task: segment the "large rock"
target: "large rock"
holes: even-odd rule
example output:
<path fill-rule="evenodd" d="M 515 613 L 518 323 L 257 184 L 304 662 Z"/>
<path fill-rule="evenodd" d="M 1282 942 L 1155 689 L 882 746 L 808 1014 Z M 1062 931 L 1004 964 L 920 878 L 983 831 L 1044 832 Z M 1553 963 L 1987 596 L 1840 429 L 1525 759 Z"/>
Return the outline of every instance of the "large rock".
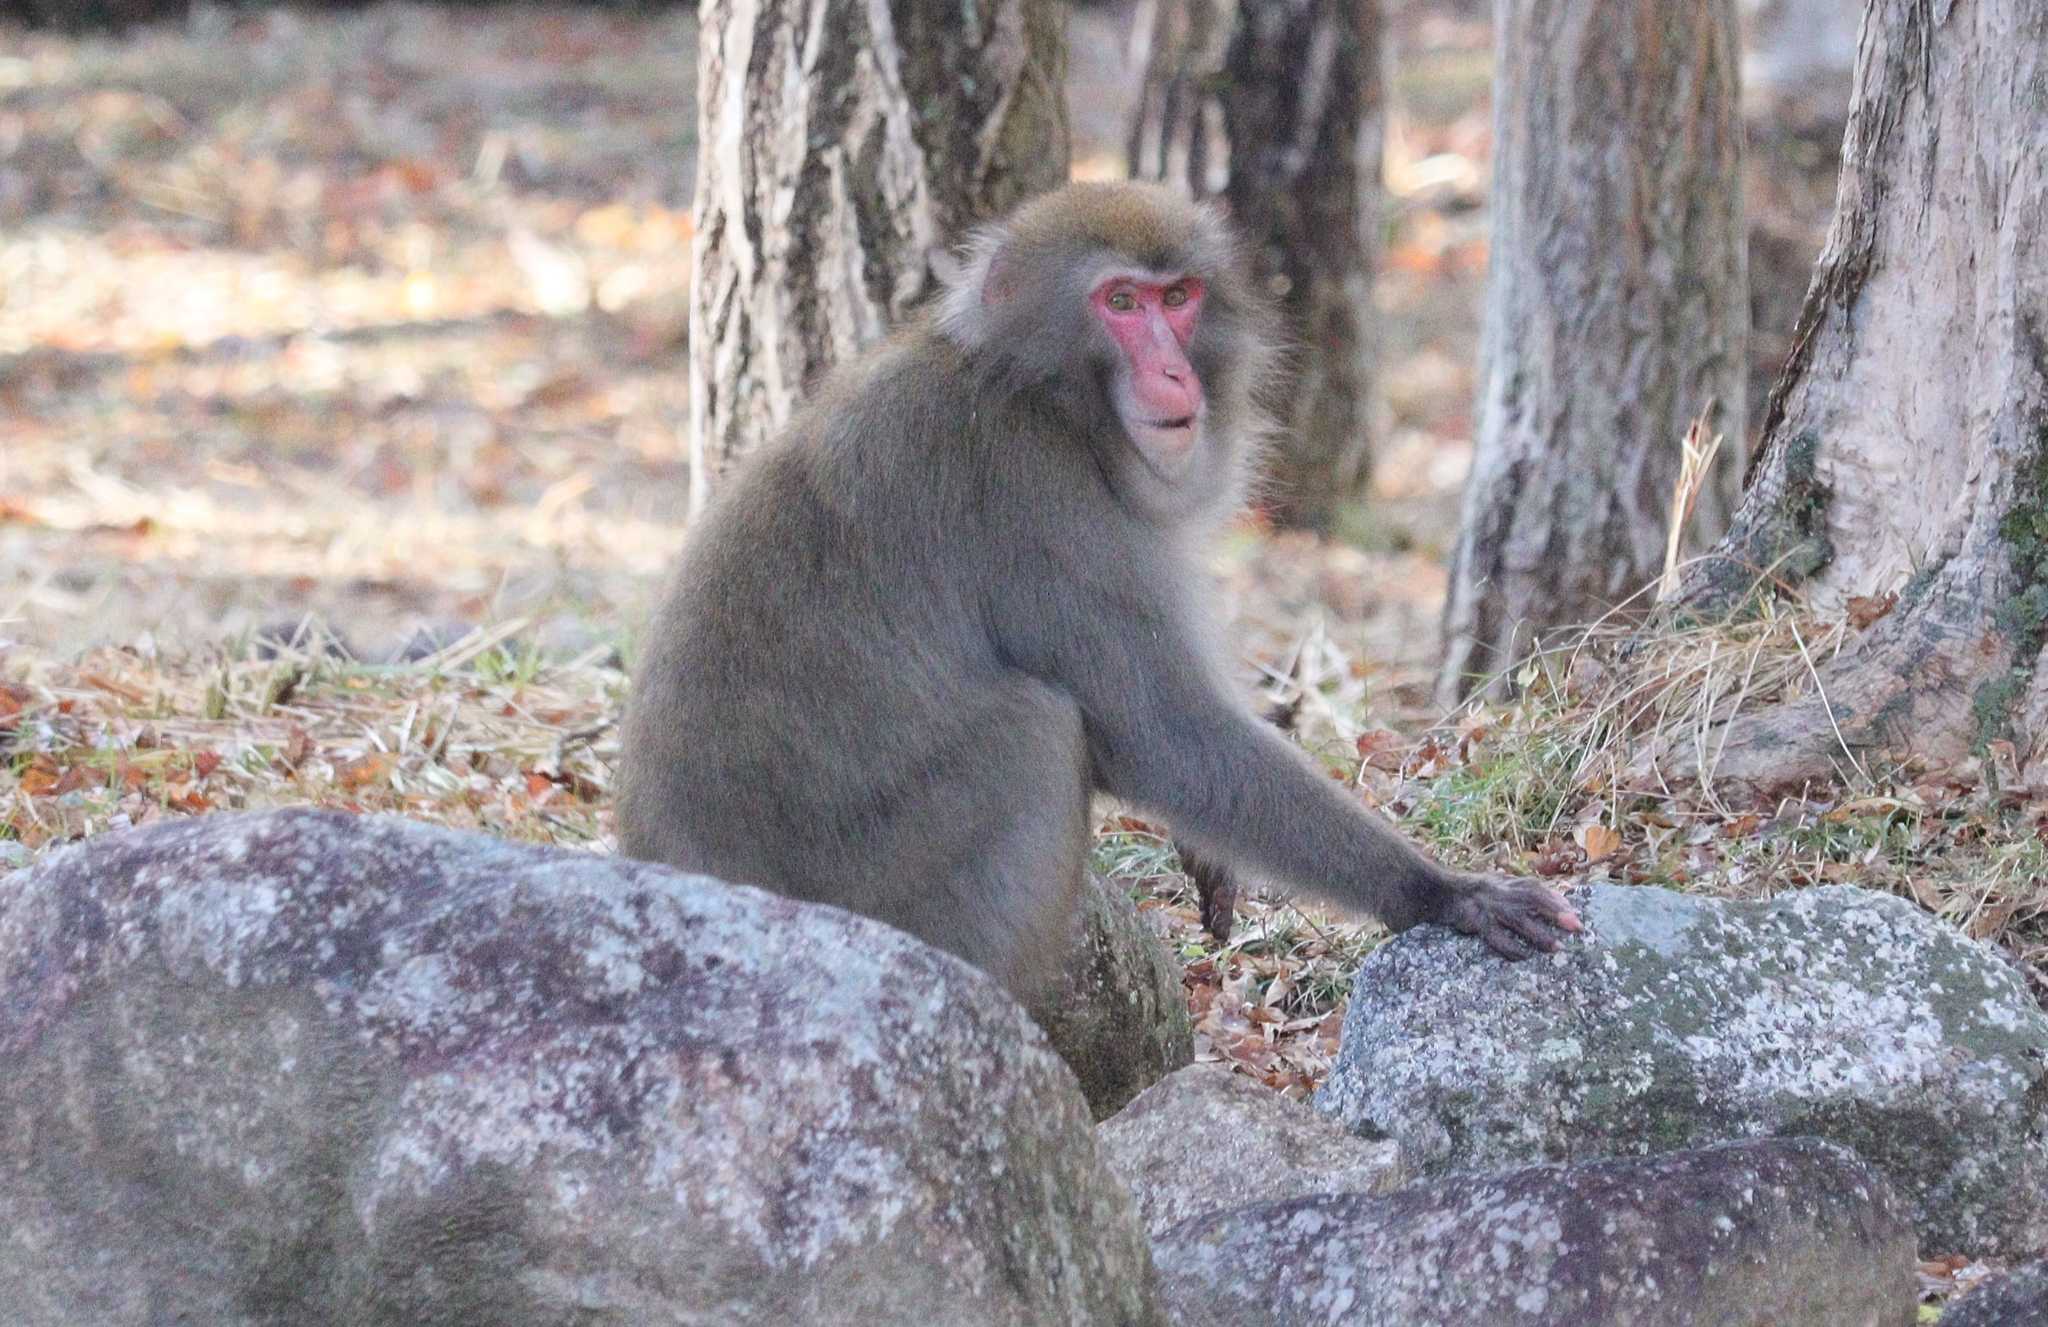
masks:
<path fill-rule="evenodd" d="M 152 1324 L 860 1324 L 1161 1324 L 1155 1279 L 1129 1198 L 1099 1164 L 1086 1109 L 1071 1077 L 1018 1006 L 973 969 L 876 922 L 643 864 L 523 846 L 392 820 L 293 812 L 168 823 L 84 842 L 7 881 L 0 913 L 0 1293 L 10 1327 Z"/>
<path fill-rule="evenodd" d="M 1992 1276 L 1949 1305 L 1940 1320 L 1940 1327 L 2048 1327 L 2048 1262 L 2034 1262 L 2006 1273 Z"/>
<path fill-rule="evenodd" d="M 1082 905 L 1071 922 L 1069 952 L 1056 983 L 1031 1005 L 1031 1012 L 1074 1073 L 1097 1121 L 1113 1115 L 1145 1088 L 1193 1061 L 1193 1030 L 1185 999 L 1180 966 L 1120 886 L 1092 875 L 1082 893 Z"/>
<path fill-rule="evenodd" d="M 1131 1192 L 1142 1220 L 1154 1236 L 1192 1216 L 1247 1204 L 1325 1193 L 1379 1194 L 1393 1190 L 1406 1179 L 1395 1142 L 1364 1142 L 1307 1108 L 1216 1063 L 1185 1067 L 1138 1095 L 1120 1114 L 1097 1126 L 1096 1136 L 1105 1161 Z"/>
<path fill-rule="evenodd" d="M 1846 886 L 1802 890 L 1762 903 L 1714 901 L 1652 888 L 1595 886 L 1577 896 L 1587 934 L 1550 957 L 1510 966 L 1441 928 L 1417 928 L 1373 953 L 1357 977 L 1339 1059 L 1315 1104 L 1358 1134 L 1393 1138 L 1424 1172 L 1655 1152 L 1756 1135 L 1815 1135 L 1843 1143 L 1880 1168 L 1911 1207 L 1927 1251 L 2028 1251 L 2048 1240 L 2048 1022 L 2016 973 L 1993 953 L 1899 898 Z"/>
<path fill-rule="evenodd" d="M 1839 1327 L 1907 1327 L 1915 1318 L 1914 1241 L 1905 1212 L 1877 1174 L 1846 1151 L 1816 1139 L 1744 1143 L 1671 1155 L 1427 1180 L 1385 1197 L 1338 1195 L 1253 1205 L 1184 1222 L 1155 1242 L 1155 1253 L 1176 1322 L 1256 1327 L 1778 1327 L 1783 1323 Z"/>

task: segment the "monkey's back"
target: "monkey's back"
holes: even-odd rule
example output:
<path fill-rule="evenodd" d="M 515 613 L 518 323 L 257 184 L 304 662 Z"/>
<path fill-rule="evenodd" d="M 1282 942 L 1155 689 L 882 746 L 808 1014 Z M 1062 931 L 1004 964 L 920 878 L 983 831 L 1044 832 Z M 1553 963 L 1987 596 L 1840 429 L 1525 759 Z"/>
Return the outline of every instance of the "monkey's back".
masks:
<path fill-rule="evenodd" d="M 978 733 L 997 721 L 1006 681 L 985 621 L 979 564 L 993 554 L 975 490 L 997 479 L 940 452 L 965 440 L 972 395 L 930 338 L 915 332 L 833 386 L 734 478 L 695 525 L 647 641 L 623 727 L 619 835 L 626 854 L 859 908 L 862 891 L 881 884 L 847 877 L 882 870 L 943 872 L 949 863 L 917 861 L 926 838 L 898 822 L 900 808 L 932 805 L 931 789 L 976 756 Z M 913 413 L 894 403 L 922 401 Z"/>

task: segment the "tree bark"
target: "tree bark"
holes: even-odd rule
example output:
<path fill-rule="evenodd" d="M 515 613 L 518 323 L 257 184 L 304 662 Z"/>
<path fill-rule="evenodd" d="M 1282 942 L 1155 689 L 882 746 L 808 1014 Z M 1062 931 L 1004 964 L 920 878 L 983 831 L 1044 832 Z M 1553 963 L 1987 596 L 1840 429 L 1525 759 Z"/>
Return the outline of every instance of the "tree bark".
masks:
<path fill-rule="evenodd" d="M 1064 93 L 1064 10 L 1052 0 L 705 0 L 700 10 L 699 145 L 690 323 L 692 512 L 701 507 L 728 464 L 782 426 L 815 378 L 879 337 L 936 288 L 933 254 L 971 226 L 1067 180 L 1069 144 Z"/>
<path fill-rule="evenodd" d="M 1327 532 L 1344 503 L 1361 493 L 1368 477 L 1377 404 L 1378 338 L 1372 291 L 1383 225 L 1380 178 L 1384 133 L 1383 27 L 1377 0 L 1155 0 L 1145 90 L 1129 143 L 1132 175 L 1181 183 L 1196 197 L 1221 197 L 1252 245 L 1258 274 L 1278 296 L 1299 349 L 1277 399 L 1289 403 L 1288 425 L 1269 465 L 1264 501 L 1275 523 Z"/>
<path fill-rule="evenodd" d="M 1735 0 L 1501 0 L 1497 3 L 1492 248 L 1481 353 L 1477 435 L 1444 617 L 1445 653 L 1438 694 L 1448 704 L 1522 656 L 1540 631 L 1598 619 L 1654 582 L 1662 570 L 1672 495 L 1688 423 L 1711 404 L 1710 429 L 1730 439 L 1699 497 L 1689 530 L 1707 541 L 1725 527 L 1743 442 L 1747 315 Z"/>
<path fill-rule="evenodd" d="M 1821 607 L 1898 588 L 1900 603 L 1819 677 L 1815 693 L 1726 723 L 1706 757 L 1716 774 L 1742 783 L 1795 783 L 1902 758 L 1941 766 L 2011 736 L 2021 765 L 2038 765 L 2048 724 L 2048 671 L 2039 667 L 2048 615 L 2048 247 L 2040 220 L 2048 212 L 2048 11 L 2035 0 L 1874 0 L 1865 20 L 1834 221 L 1804 304 L 1791 358 L 1767 408 L 1763 439 L 1730 533 L 1689 578 L 1683 602 L 1695 614 L 1728 611 L 1755 593 L 1801 592 Z M 1676 773 L 1700 773 L 1675 756 Z"/>
<path fill-rule="evenodd" d="M 1147 50 L 1139 104 L 1132 119 L 1127 140 L 1127 162 L 1132 177 L 1181 184 L 1198 198 L 1217 197 L 1228 183 L 1229 153 L 1219 98 L 1229 44 L 1238 22 L 1238 0 L 1145 0 L 1138 10 L 1136 43 Z"/>

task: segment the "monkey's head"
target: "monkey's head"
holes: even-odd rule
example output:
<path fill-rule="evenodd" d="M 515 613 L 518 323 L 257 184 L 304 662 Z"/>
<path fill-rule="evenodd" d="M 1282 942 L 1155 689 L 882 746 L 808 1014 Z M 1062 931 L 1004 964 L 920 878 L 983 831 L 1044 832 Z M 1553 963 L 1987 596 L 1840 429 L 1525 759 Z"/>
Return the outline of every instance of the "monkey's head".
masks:
<path fill-rule="evenodd" d="M 939 329 L 968 352 L 985 381 L 1004 391 L 1033 393 L 1066 416 L 1099 448 L 1113 483 L 1145 510 L 1176 518 L 1235 499 L 1246 461 L 1267 427 L 1252 400 L 1272 361 L 1271 313 L 1251 288 L 1231 235 L 1218 213 L 1154 185 L 1076 184 L 1043 196 L 975 236 L 939 307 Z"/>

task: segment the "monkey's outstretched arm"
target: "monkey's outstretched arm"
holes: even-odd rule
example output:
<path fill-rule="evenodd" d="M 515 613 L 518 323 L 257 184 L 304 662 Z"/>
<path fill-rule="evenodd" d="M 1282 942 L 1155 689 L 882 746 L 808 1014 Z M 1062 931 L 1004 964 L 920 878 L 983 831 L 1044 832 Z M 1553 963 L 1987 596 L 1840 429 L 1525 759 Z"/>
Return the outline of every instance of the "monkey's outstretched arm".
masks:
<path fill-rule="evenodd" d="M 1358 804 L 1286 740 L 1205 687 L 1184 687 L 1185 676 L 1133 676 L 1123 687 L 1090 688 L 1090 670 L 1078 668 L 1073 676 L 1096 769 L 1108 792 L 1164 815 L 1180 833 L 1233 859 L 1245 860 L 1289 882 L 1368 910 L 1396 931 L 1420 922 L 1447 920 L 1460 884 Z"/>
<path fill-rule="evenodd" d="M 1433 921 L 1479 936 L 1509 958 L 1553 949 L 1579 922 L 1562 900 L 1538 882 L 1514 882 L 1452 872 L 1430 861 L 1315 766 L 1308 756 L 1231 700 L 1171 611 L 1172 597 L 1118 592 L 1097 603 L 1084 582 L 1055 577 L 1017 582 L 1031 586 L 1032 614 L 1014 622 L 1013 658 L 1077 698 L 1097 776 L 1106 790 L 1166 817 L 1179 833 L 1232 859 L 1245 860 L 1291 884 L 1370 912 L 1394 930 Z"/>

